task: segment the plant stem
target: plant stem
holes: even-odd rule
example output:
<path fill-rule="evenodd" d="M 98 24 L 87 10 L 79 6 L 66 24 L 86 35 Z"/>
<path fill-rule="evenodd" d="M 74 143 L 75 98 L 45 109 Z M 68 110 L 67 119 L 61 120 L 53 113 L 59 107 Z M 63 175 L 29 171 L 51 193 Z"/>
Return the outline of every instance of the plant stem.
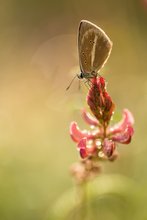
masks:
<path fill-rule="evenodd" d="M 79 208 L 80 206 L 78 218 L 80 220 L 86 220 L 87 218 L 87 207 L 88 209 L 87 204 L 87 183 L 86 181 L 78 185 L 78 190 L 79 204 Z"/>

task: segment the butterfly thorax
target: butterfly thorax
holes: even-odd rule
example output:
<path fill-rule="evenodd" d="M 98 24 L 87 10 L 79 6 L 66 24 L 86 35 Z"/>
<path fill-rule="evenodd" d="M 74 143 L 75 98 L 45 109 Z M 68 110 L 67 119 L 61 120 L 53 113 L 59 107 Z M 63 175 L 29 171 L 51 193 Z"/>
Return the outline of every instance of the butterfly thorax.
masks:
<path fill-rule="evenodd" d="M 89 79 L 97 76 L 97 73 L 93 71 L 90 73 L 86 73 L 82 72 L 79 74 L 77 74 L 77 77 L 80 79 L 84 79 L 82 78 Z"/>

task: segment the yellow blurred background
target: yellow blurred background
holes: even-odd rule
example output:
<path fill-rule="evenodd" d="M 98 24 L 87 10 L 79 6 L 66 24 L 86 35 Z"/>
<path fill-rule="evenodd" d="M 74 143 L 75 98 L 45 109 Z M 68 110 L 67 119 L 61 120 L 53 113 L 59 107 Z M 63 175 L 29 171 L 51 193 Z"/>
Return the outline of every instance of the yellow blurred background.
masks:
<path fill-rule="evenodd" d="M 147 0 L 141 0 L 60 0 L 20 0 L 0 1 L 0 7 L 0 131 L 0 220 L 34 220 L 53 219 L 47 214 L 58 197 L 74 185 L 69 174 L 69 166 L 80 159 L 75 146 L 69 136 L 69 125 L 72 120 L 76 120 L 82 129 L 86 127 L 80 116 L 80 109 L 87 106 L 85 99 L 87 90 L 83 86 L 80 92 L 78 88 L 79 83 L 77 78 L 68 92 L 64 91 L 74 75 L 79 72 L 77 44 L 77 29 L 81 19 L 89 20 L 104 29 L 114 43 L 111 55 L 101 74 L 108 80 L 108 90 L 116 105 L 116 111 L 121 113 L 124 108 L 128 108 L 135 116 L 135 134 L 132 143 L 127 146 L 119 146 L 120 158 L 114 163 L 107 163 L 103 165 L 105 174 L 118 174 L 129 178 L 141 189 L 140 196 L 144 195 L 147 182 L 147 162 L 146 158 L 147 154 L 147 61 Z M 147 213 L 144 209 L 138 219 L 147 219 Z M 121 215 L 113 215 L 108 219 L 122 219 Z M 143 196 L 144 205 L 147 197 Z"/>

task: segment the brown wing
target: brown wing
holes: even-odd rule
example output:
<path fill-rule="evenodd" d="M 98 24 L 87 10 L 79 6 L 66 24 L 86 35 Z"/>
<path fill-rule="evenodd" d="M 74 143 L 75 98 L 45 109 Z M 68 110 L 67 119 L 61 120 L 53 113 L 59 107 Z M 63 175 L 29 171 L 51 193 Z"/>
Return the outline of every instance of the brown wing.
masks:
<path fill-rule="evenodd" d="M 91 73 L 92 71 L 97 72 L 101 69 L 107 60 L 110 54 L 112 47 L 112 43 L 107 35 L 106 35 L 104 31 L 95 25 L 88 21 L 84 20 L 83 19 L 80 23 L 79 28 L 78 40 L 79 60 L 81 71 L 81 72 L 86 73 Z"/>

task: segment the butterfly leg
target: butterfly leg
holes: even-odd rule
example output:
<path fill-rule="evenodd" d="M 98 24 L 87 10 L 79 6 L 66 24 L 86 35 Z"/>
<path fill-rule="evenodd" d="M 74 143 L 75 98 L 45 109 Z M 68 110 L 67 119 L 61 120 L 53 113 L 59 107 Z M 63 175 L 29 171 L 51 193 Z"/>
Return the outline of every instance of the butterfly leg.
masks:
<path fill-rule="evenodd" d="M 84 82 L 84 84 L 89 91 L 90 86 L 91 87 L 89 83 L 90 80 L 88 79 L 87 78 Z"/>

